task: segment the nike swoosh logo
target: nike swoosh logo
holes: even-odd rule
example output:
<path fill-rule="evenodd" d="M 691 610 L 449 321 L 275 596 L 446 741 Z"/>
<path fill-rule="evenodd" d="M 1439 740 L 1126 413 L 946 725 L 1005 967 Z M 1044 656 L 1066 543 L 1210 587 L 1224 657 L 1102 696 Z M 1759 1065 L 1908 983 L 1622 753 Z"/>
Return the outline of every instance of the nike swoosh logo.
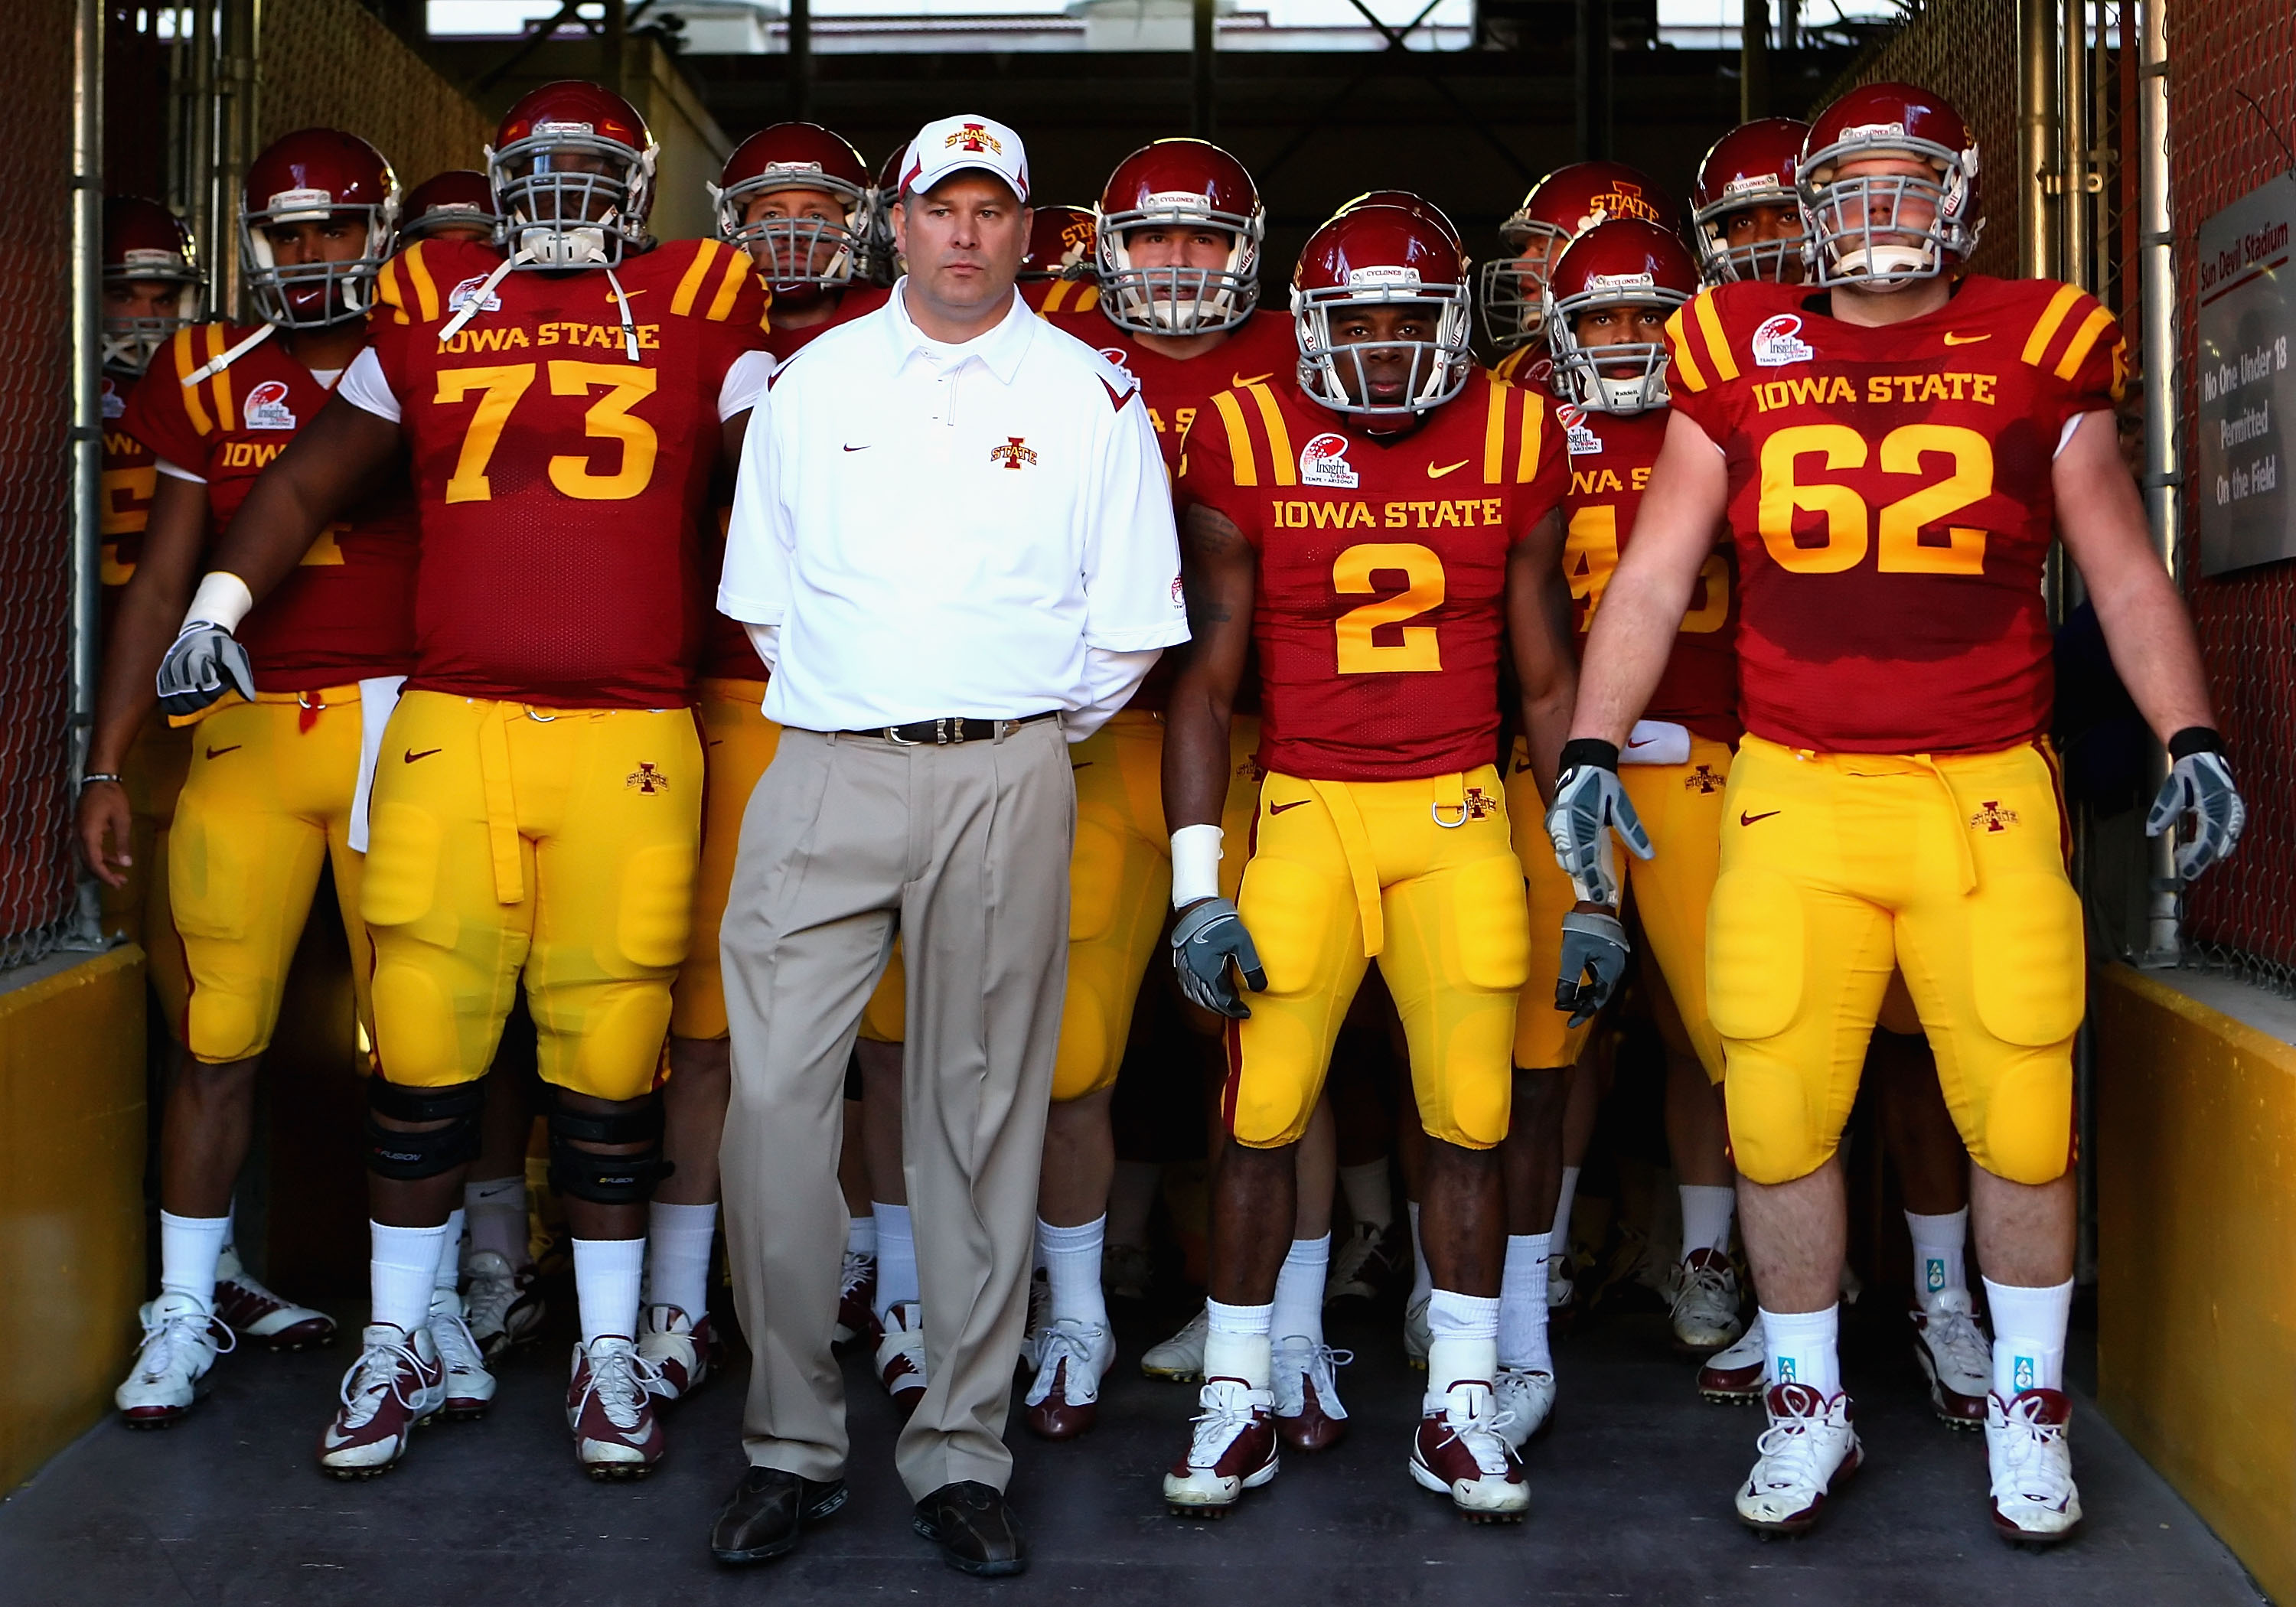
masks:
<path fill-rule="evenodd" d="M 434 749 L 419 751 L 408 750 L 404 751 L 402 757 L 404 763 L 411 763 L 443 751 L 439 747 Z"/>
<path fill-rule="evenodd" d="M 1948 332 L 1943 335 L 1943 343 L 1949 347 L 1976 343 L 1991 339 L 1989 332 L 1964 335 Z"/>
<path fill-rule="evenodd" d="M 860 446 L 849 445 L 842 446 L 842 450 L 847 453 L 852 453 L 869 449 L 874 444 L 866 444 Z"/>
<path fill-rule="evenodd" d="M 1251 376 L 1232 375 L 1232 388 L 1241 389 L 1265 382 L 1272 377 L 1272 373 Z"/>
<path fill-rule="evenodd" d="M 1634 739 L 1630 737 L 1626 745 L 1629 749 L 1650 745 L 1654 739 Z"/>
<path fill-rule="evenodd" d="M 618 301 L 625 303 L 635 297 L 647 292 L 644 288 L 636 291 L 617 292 L 611 290 L 607 294 L 607 299 L 611 305 Z"/>
<path fill-rule="evenodd" d="M 212 760 L 223 755 L 239 750 L 244 744 L 234 744 L 220 748 L 210 746 L 205 749 L 206 758 Z"/>
<path fill-rule="evenodd" d="M 1771 817 L 1782 812 L 1778 810 L 1772 810 L 1759 814 L 1751 815 L 1742 810 L 1738 822 L 1743 827 Z"/>
<path fill-rule="evenodd" d="M 1430 463 L 1427 467 L 1427 475 L 1431 480 L 1442 478 L 1465 466 L 1470 460 L 1459 460 L 1458 462 L 1447 465 L 1439 466 Z"/>
<path fill-rule="evenodd" d="M 1517 775 L 1524 774 L 1530 771 L 1533 767 L 1532 763 L 1529 760 L 1516 760 L 1512 773 Z"/>
<path fill-rule="evenodd" d="M 1313 799 L 1303 799 L 1280 803 L 1270 803 L 1269 810 L 1270 816 L 1278 815 L 1291 809 L 1304 806 Z"/>
<path fill-rule="evenodd" d="M 1095 761 L 1082 761 L 1080 762 L 1072 762 L 1072 770 L 1080 770 L 1086 767 L 1090 767 Z"/>

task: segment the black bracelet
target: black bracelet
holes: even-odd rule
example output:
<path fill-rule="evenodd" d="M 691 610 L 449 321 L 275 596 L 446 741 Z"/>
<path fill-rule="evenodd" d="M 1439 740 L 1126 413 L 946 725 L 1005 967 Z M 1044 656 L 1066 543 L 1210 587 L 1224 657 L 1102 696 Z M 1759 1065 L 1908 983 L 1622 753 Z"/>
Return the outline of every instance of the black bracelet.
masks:
<path fill-rule="evenodd" d="M 1566 774 L 1577 767 L 1591 765 L 1615 772 L 1620 763 L 1620 750 L 1615 744 L 1597 738 L 1578 738 L 1567 742 L 1560 754 L 1560 771 Z"/>
<path fill-rule="evenodd" d="M 2172 760 L 2179 760 L 2200 752 L 2213 752 L 2221 754 L 2226 751 L 2219 733 L 2213 727 L 2193 726 L 2183 728 L 2171 736 L 2167 745 L 2167 750 Z"/>

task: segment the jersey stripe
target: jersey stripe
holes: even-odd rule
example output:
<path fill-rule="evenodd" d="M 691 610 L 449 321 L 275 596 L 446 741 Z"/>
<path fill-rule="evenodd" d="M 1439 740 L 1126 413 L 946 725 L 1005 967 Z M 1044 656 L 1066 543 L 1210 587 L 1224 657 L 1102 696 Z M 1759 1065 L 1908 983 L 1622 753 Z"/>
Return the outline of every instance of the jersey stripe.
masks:
<path fill-rule="evenodd" d="M 750 276 L 751 261 L 745 250 L 728 250 L 726 265 L 706 317 L 712 321 L 725 321 L 733 310 L 744 281 Z"/>
<path fill-rule="evenodd" d="M 1234 483 L 1239 488 L 1256 488 L 1259 483 L 1255 456 L 1250 434 L 1240 406 L 1233 390 L 1223 390 L 1213 398 L 1214 405 L 1221 415 L 1226 431 Z"/>
<path fill-rule="evenodd" d="M 1693 392 L 1702 392 L 1708 388 L 1708 382 L 1698 367 L 1690 350 L 1684 309 L 1677 309 L 1668 320 L 1665 327 L 1669 343 L 1679 373 L 1685 385 Z"/>
<path fill-rule="evenodd" d="M 1739 372 L 1714 306 L 1711 292 L 1702 292 L 1693 301 L 1697 321 L 1704 336 L 1709 357 L 1718 381 L 1733 381 L 1739 378 Z"/>
<path fill-rule="evenodd" d="M 384 265 L 378 277 L 377 295 L 379 303 L 390 308 L 395 323 L 406 325 L 410 321 L 405 309 L 403 297 L 398 286 L 396 270 L 398 261 L 394 258 Z"/>
<path fill-rule="evenodd" d="M 1040 307 L 1040 315 L 1061 310 L 1075 310 L 1064 307 L 1067 299 L 1078 282 L 1061 280 L 1054 282 L 1047 290 Z"/>
<path fill-rule="evenodd" d="M 417 313 L 422 322 L 430 323 L 437 321 L 440 316 L 440 305 L 436 285 L 422 258 L 425 242 L 418 242 L 404 253 L 409 283 L 415 294 Z"/>
<path fill-rule="evenodd" d="M 1531 483 L 1537 477 L 1546 422 L 1546 411 L 1533 393 L 1524 390 L 1520 451 L 1514 480 L 1520 484 Z"/>
<path fill-rule="evenodd" d="M 1279 407 L 1273 394 L 1264 383 L 1255 382 L 1244 387 L 1255 401 L 1269 442 L 1273 483 L 1279 486 L 1297 485 L 1295 452 Z"/>
<path fill-rule="evenodd" d="M 670 310 L 676 316 L 686 316 L 690 314 L 718 249 L 718 242 L 704 239 L 698 242 L 694 256 L 674 294 Z"/>
<path fill-rule="evenodd" d="M 2093 307 L 2053 371 L 2058 379 L 2068 381 L 2073 380 L 2098 340 L 2112 324 L 2112 316 L 2101 305 Z"/>
<path fill-rule="evenodd" d="M 209 381 L 214 399 L 214 414 L 217 430 L 228 433 L 235 429 L 233 393 L 229 368 L 217 370 Z M 207 325 L 208 347 L 207 360 L 211 361 L 222 356 L 226 348 L 226 326 L 219 323 Z"/>
<path fill-rule="evenodd" d="M 212 431 L 213 426 L 201 402 L 197 387 L 184 387 L 180 380 L 201 365 L 193 349 L 193 327 L 187 325 L 177 331 L 174 340 L 174 373 L 187 416 L 195 432 L 203 438 Z"/>
<path fill-rule="evenodd" d="M 1101 299 L 1101 287 L 1095 283 L 1083 283 L 1075 309 L 1079 312 L 1093 310 L 1098 307 Z"/>
<path fill-rule="evenodd" d="M 1505 413 L 1507 395 L 1510 389 L 1496 371 L 1489 371 L 1487 376 L 1488 380 L 1483 456 L 1483 482 L 1488 485 L 1503 483 L 1505 475 Z M 1525 395 L 1525 405 L 1528 409 L 1534 406 L 1534 398 Z"/>
<path fill-rule="evenodd" d="M 2046 353 L 2073 307 L 2085 293 L 2077 287 L 2068 284 L 2060 286 L 2030 334 L 2021 354 L 2021 360 L 2030 365 L 2040 367 Z"/>

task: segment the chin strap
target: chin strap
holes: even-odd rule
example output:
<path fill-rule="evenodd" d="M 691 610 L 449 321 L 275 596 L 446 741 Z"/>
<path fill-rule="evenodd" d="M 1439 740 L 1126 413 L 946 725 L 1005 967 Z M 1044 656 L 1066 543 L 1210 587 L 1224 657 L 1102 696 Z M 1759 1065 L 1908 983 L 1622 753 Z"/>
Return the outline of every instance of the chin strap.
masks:
<path fill-rule="evenodd" d="M 440 329 L 438 338 L 442 345 L 472 321 L 510 272 L 517 267 L 537 260 L 532 249 L 525 247 L 498 264 Z M 603 269 L 613 293 L 627 360 L 636 365 L 642 361 L 636 324 L 628 305 L 628 297 L 610 265 Z"/>
<path fill-rule="evenodd" d="M 185 389 L 194 387 L 214 375 L 226 370 L 276 332 L 276 325 L 266 323 L 258 329 L 182 380 L 181 384 Z"/>
<path fill-rule="evenodd" d="M 641 362 L 640 350 L 634 319 L 629 308 L 627 297 L 611 265 L 604 269 L 618 309 L 627 357 L 633 365 Z"/>

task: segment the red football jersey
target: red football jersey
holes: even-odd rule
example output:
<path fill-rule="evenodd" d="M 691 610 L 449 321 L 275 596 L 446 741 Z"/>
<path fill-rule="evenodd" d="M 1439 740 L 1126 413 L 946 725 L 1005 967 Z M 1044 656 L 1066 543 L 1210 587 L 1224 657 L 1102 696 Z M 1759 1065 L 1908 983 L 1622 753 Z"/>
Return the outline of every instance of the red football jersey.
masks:
<path fill-rule="evenodd" d="M 703 635 L 704 516 L 721 439 L 717 403 L 727 371 L 742 354 L 763 348 L 766 293 L 742 252 L 711 240 L 671 242 L 603 270 L 510 272 L 472 322 L 442 342 L 438 332 L 498 262 L 486 247 L 434 239 L 411 246 L 382 271 L 373 341 L 410 445 L 422 521 L 413 687 L 554 706 L 668 708 L 687 703 Z M 640 360 L 628 360 L 616 297 L 631 303 Z"/>
<path fill-rule="evenodd" d="M 1305 399 L 1293 383 L 1263 382 L 1219 392 L 1191 433 L 1178 488 L 1180 497 L 1222 512 L 1251 541 L 1259 557 L 1254 629 L 1264 705 L 1260 765 L 1267 769 L 1314 780 L 1396 780 L 1466 770 L 1494 760 L 1499 727 L 1498 673 L 1507 553 L 1562 498 L 1566 472 L 1561 443 L 1537 397 L 1480 372 L 1410 434 L 1380 439 L 1349 429 L 1341 416 Z"/>
<path fill-rule="evenodd" d="M 137 376 L 104 373 L 100 383 L 104 432 L 99 502 L 101 549 L 99 583 L 102 627 L 108 637 L 119 595 L 135 572 L 156 485 L 156 455 L 127 430 L 124 420 L 128 400 L 139 382 Z"/>
<path fill-rule="evenodd" d="M 1536 390 L 1550 398 L 1554 396 L 1551 381 L 1554 365 L 1552 357 L 1545 341 L 1541 340 L 1519 347 L 1506 355 L 1494 365 L 1494 372 L 1515 385 Z"/>
<path fill-rule="evenodd" d="M 773 324 L 770 306 L 767 308 L 767 348 L 779 363 L 787 361 L 820 334 L 884 307 L 890 293 L 887 288 L 872 284 L 852 284 L 842 290 L 830 318 L 820 323 L 796 328 L 783 328 Z"/>
<path fill-rule="evenodd" d="M 322 533 L 294 571 L 258 604 L 234 632 L 250 656 L 258 691 L 279 693 L 314 691 L 372 676 L 402 674 L 411 666 L 416 531 L 414 505 L 401 478 Z M 207 480 L 210 538 L 219 536 L 251 490 L 258 476 L 326 403 L 332 391 L 274 338 L 252 348 L 229 367 L 187 389 L 181 381 L 252 332 L 256 326 L 213 324 L 179 330 L 129 398 L 124 424 L 155 456 Z"/>
<path fill-rule="evenodd" d="M 2047 727 L 2052 704 L 2051 635 L 2041 594 L 2042 567 L 2054 535 L 2053 459 L 2070 421 L 2115 404 L 2126 370 L 2116 320 L 2089 295 L 2055 282 L 1970 276 L 1938 312 L 1878 329 L 1831 319 L 1824 295 L 1763 282 L 1733 283 L 1702 293 L 1668 323 L 1673 402 L 1725 452 L 1729 473 L 1728 514 L 1741 573 L 1741 699 L 1747 729 L 1770 741 L 1812 750 L 1905 753 L 1996 750 L 2033 740 Z"/>
<path fill-rule="evenodd" d="M 1667 430 L 1668 410 L 1662 406 L 1635 414 L 1587 414 L 1570 403 L 1554 403 L 1552 416 L 1563 439 L 1570 474 L 1563 504 L 1568 522 L 1563 566 L 1574 603 L 1575 645 L 1582 652 L 1595 613 L 1630 535 L 1636 513 Z M 1719 544 L 1705 563 L 1663 675 L 1644 712 L 1644 717 L 1677 723 L 1712 740 L 1734 744 L 1742 734 L 1737 711 L 1735 569 L 1728 545 Z"/>
<path fill-rule="evenodd" d="M 1052 279 L 1024 282 L 1017 287 L 1026 305 L 1043 315 L 1093 313 L 1099 305 L 1101 288 L 1094 280 Z M 1105 325 L 1113 333 L 1113 324 Z"/>

